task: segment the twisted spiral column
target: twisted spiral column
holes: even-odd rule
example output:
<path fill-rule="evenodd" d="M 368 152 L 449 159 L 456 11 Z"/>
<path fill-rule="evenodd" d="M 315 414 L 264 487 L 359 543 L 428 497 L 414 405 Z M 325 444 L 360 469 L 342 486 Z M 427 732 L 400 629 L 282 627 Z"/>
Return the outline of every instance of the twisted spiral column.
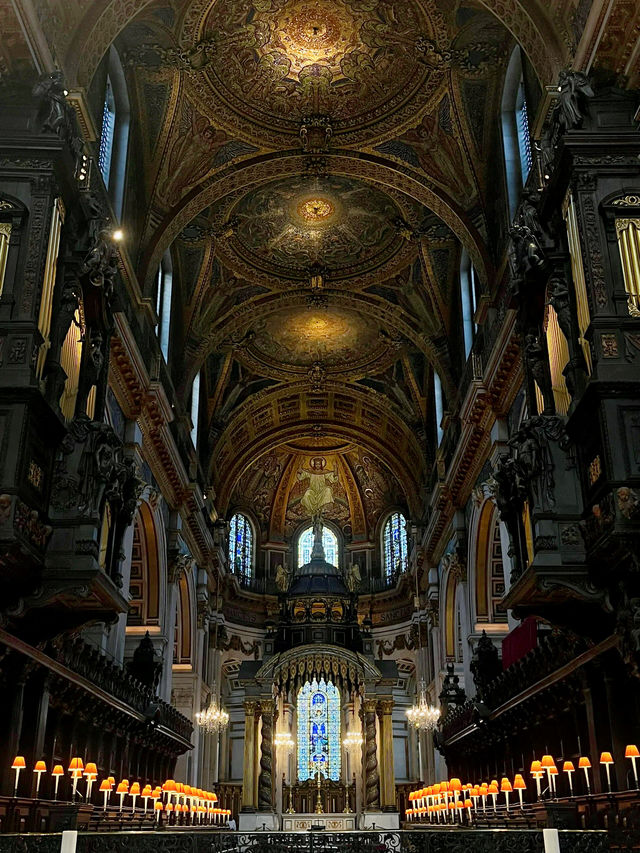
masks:
<path fill-rule="evenodd" d="M 377 756 L 376 731 L 376 701 L 372 699 L 365 699 L 364 706 L 365 732 L 365 808 L 369 811 L 376 811 L 380 808 L 379 785 L 379 776 Z"/>
<path fill-rule="evenodd" d="M 273 799 L 273 762 L 272 751 L 274 704 L 272 700 L 261 701 L 262 731 L 260 766 L 260 773 L 258 781 L 258 811 L 273 811 L 274 806 Z"/>

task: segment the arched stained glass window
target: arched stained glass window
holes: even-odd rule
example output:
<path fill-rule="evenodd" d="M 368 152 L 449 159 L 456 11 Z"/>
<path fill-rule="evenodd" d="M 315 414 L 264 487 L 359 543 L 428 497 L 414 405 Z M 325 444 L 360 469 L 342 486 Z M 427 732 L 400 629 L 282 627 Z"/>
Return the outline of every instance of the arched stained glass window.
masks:
<path fill-rule="evenodd" d="M 297 712 L 298 781 L 303 781 L 317 777 L 318 770 L 325 778 L 339 782 L 341 761 L 340 746 L 340 698 L 338 690 L 331 681 L 327 682 L 322 678 L 318 683 L 316 679 L 305 684 L 298 693 Z"/>
<path fill-rule="evenodd" d="M 407 543 L 406 520 L 402 513 L 394 512 L 389 517 L 384 527 L 383 535 L 384 563 L 385 574 L 388 578 L 395 573 L 405 571 L 407 567 Z"/>
<path fill-rule="evenodd" d="M 298 542 L 298 566 L 302 566 L 310 561 L 314 540 L 313 527 L 309 527 L 301 533 Z M 338 541 L 336 535 L 328 528 L 324 525 L 323 530 L 323 544 L 326 561 L 332 565 L 338 566 Z"/>
<path fill-rule="evenodd" d="M 251 576 L 252 572 L 253 548 L 253 529 L 247 517 L 237 512 L 231 519 L 229 537 L 229 564 L 231 569 L 235 574 L 247 576 Z"/>

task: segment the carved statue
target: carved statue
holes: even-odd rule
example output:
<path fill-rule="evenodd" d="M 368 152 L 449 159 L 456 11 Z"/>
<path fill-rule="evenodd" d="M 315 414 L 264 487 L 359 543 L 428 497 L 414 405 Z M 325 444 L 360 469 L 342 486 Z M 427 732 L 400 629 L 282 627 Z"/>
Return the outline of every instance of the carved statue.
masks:
<path fill-rule="evenodd" d="M 454 673 L 454 664 L 447 664 L 446 668 L 447 672 L 443 682 L 442 690 L 439 696 L 440 703 L 444 714 L 449 707 L 461 705 L 466 701 L 466 695 L 464 689 L 460 687 L 460 681 L 459 676 Z"/>
<path fill-rule="evenodd" d="M 594 95 L 587 75 L 578 71 L 563 71 L 559 73 L 558 84 L 559 98 L 553 114 L 553 120 L 559 127 L 562 132 L 580 127 L 584 117 L 588 111 L 588 99 Z"/>
<path fill-rule="evenodd" d="M 76 405 L 76 412 L 85 413 L 89 395 L 92 387 L 100 382 L 105 358 L 103 350 L 103 337 L 100 330 L 90 330 L 83 345 L 83 352 Z"/>
<path fill-rule="evenodd" d="M 359 565 L 356 563 L 348 567 L 345 578 L 345 583 L 350 593 L 355 594 L 361 585 L 362 579 Z"/>
<path fill-rule="evenodd" d="M 531 271 L 539 269 L 544 265 L 545 261 L 544 253 L 536 235 L 527 226 L 516 220 L 510 229 L 509 260 L 513 275 L 517 278 L 522 276 Z"/>
<path fill-rule="evenodd" d="M 114 279 L 118 269 L 117 264 L 116 250 L 111 234 L 107 228 L 102 228 L 98 233 L 97 238 L 86 256 L 80 269 L 80 275 L 88 275 L 90 283 L 97 287 L 103 287 L 107 296 L 112 294 Z"/>
<path fill-rule="evenodd" d="M 558 324 L 569 344 L 574 344 L 574 335 L 569 291 L 564 278 L 562 275 L 556 274 L 550 278 L 548 286 L 548 303 L 553 307 L 558 319 Z"/>
<path fill-rule="evenodd" d="M 282 593 L 286 593 L 289 589 L 291 578 L 291 571 L 287 566 L 286 568 L 281 564 L 279 564 L 276 569 L 275 576 L 275 583 L 278 590 Z"/>
<path fill-rule="evenodd" d="M 66 125 L 68 106 L 66 100 L 67 92 L 64 83 L 63 74 L 59 69 L 50 73 L 42 75 L 31 91 L 33 96 L 41 100 L 41 121 L 43 130 L 48 130 L 58 135 Z"/>
<path fill-rule="evenodd" d="M 525 338 L 524 356 L 527 367 L 531 376 L 539 388 L 543 398 L 544 406 L 543 413 L 549 415 L 555 414 L 555 403 L 553 395 L 549 365 L 546 352 L 537 337 L 532 333 L 528 333 Z"/>
<path fill-rule="evenodd" d="M 148 630 L 134 651 L 132 659 L 127 665 L 127 672 L 141 683 L 150 688 L 155 692 L 158 684 L 162 668 L 161 662 L 157 659 L 155 649 Z"/>
<path fill-rule="evenodd" d="M 513 560 L 512 580 L 518 578 L 525 568 L 526 540 L 522 512 L 527 495 L 526 483 L 523 478 L 521 469 L 515 459 L 508 454 L 502 454 L 499 458 L 488 486 L 494 497 L 500 518 L 506 526 L 510 539 L 510 549 L 509 554 Z"/>

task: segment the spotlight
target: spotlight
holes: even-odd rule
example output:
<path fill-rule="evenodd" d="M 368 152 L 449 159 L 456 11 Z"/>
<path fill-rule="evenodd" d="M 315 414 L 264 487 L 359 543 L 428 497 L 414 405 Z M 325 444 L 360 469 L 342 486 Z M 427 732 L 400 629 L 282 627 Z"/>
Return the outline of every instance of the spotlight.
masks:
<path fill-rule="evenodd" d="M 114 241 L 119 242 L 123 240 L 124 234 L 123 230 L 121 229 L 116 229 L 113 233 L 112 237 Z"/>

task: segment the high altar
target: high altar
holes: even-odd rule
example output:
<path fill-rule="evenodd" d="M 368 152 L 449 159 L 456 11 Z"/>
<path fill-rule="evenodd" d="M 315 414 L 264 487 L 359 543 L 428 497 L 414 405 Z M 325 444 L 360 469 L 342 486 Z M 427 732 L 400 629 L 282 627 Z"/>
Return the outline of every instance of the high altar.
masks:
<path fill-rule="evenodd" d="M 265 639 L 263 660 L 242 662 L 238 679 L 244 690 L 245 725 L 242 810 L 239 819 L 240 830 L 267 829 L 305 831 L 316 825 L 335 831 L 399 827 L 395 798 L 392 721 L 393 687 L 398 677 L 394 662 L 375 663 L 367 619 L 359 626 L 357 615 L 359 573 L 354 566 L 345 575 L 325 559 L 321 520 L 315 519 L 312 558 L 292 576 L 280 566 L 276 578 L 279 594 L 279 609 Z"/>

